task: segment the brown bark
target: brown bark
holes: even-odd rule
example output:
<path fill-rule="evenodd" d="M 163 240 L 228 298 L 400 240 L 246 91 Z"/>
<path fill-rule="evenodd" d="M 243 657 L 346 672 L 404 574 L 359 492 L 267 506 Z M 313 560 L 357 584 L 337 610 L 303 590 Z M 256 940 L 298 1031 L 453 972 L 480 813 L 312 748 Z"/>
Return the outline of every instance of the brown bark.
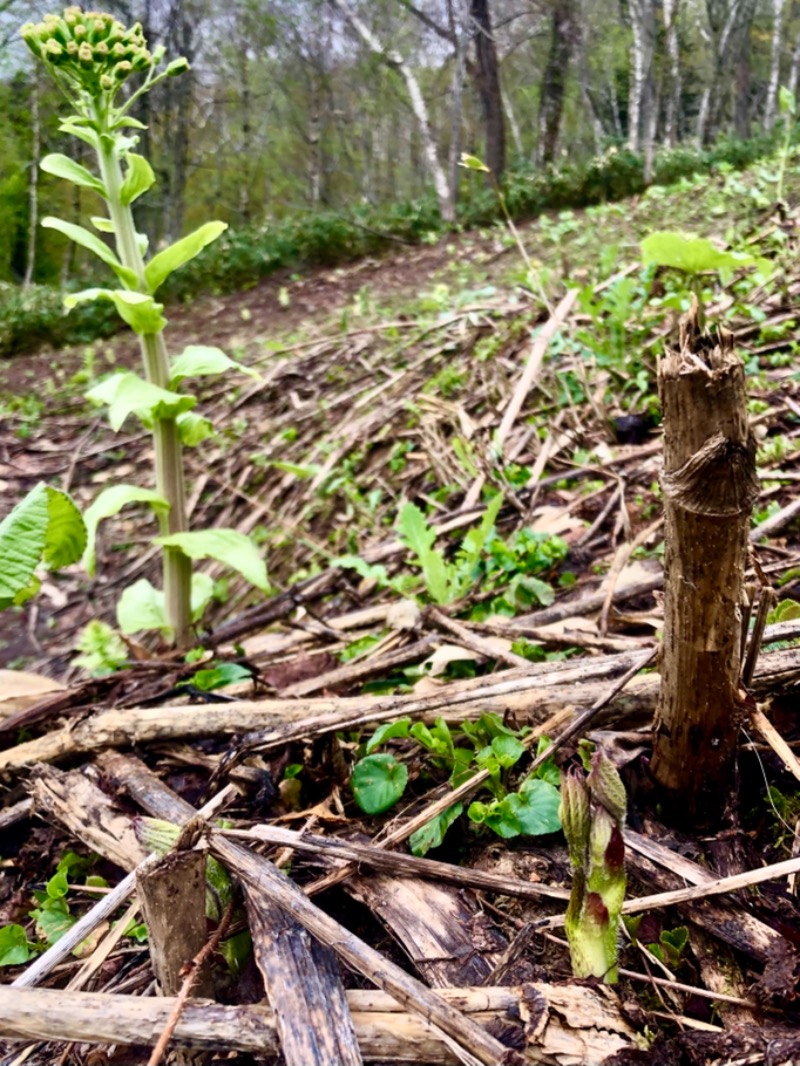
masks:
<path fill-rule="evenodd" d="M 545 164 L 553 162 L 557 151 L 569 68 L 578 33 L 576 14 L 572 0 L 557 0 L 552 6 L 551 23 L 551 44 L 542 79 L 539 113 L 539 139 L 537 149 L 537 161 Z"/>
<path fill-rule="evenodd" d="M 480 96 L 485 126 L 485 143 L 484 160 L 496 179 L 500 179 L 506 168 L 506 149 L 505 122 L 496 45 L 493 35 L 488 0 L 471 0 L 470 14 L 474 24 L 477 66 L 474 70 L 475 82 Z"/>
<path fill-rule="evenodd" d="M 740 722 L 743 716 L 739 684 L 742 628 L 741 604 L 749 538 L 750 511 L 759 491 L 755 471 L 755 446 L 749 430 L 744 366 L 733 351 L 730 334 L 723 334 L 719 342 L 699 333 L 696 308 L 682 323 L 679 349 L 668 352 L 659 365 L 658 381 L 664 419 L 665 609 L 660 688 L 655 720 L 653 774 L 672 802 L 665 809 L 690 822 L 712 822 L 720 813 L 730 789 L 730 777 Z"/>

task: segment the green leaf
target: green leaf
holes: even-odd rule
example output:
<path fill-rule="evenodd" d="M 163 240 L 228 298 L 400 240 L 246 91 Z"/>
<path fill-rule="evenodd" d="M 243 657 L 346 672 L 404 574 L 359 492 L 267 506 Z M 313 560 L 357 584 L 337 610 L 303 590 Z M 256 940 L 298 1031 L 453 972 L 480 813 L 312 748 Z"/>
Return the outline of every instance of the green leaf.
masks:
<path fill-rule="evenodd" d="M 28 943 L 25 929 L 19 924 L 10 924 L 0 928 L 0 966 L 10 966 L 22 964 L 28 961 L 32 953 Z"/>
<path fill-rule="evenodd" d="M 100 147 L 99 135 L 94 130 L 83 125 L 79 120 L 68 118 L 61 123 L 58 128 L 60 132 L 64 132 L 81 140 L 88 144 L 97 151 Z"/>
<path fill-rule="evenodd" d="M 464 537 L 461 546 L 458 563 L 459 575 L 459 583 L 458 596 L 464 595 L 471 586 L 475 578 L 475 571 L 487 542 L 492 534 L 497 517 L 504 501 L 503 493 L 496 495 L 487 507 L 480 525 L 469 530 Z"/>
<path fill-rule="evenodd" d="M 459 165 L 468 169 L 485 173 L 491 173 L 490 168 L 485 165 L 478 157 L 462 152 L 459 162 Z"/>
<path fill-rule="evenodd" d="M 378 727 L 369 740 L 366 745 L 366 752 L 368 756 L 379 746 L 389 740 L 395 738 L 405 738 L 409 736 L 409 728 L 411 724 L 411 719 L 406 717 L 393 722 L 387 722 Z"/>
<path fill-rule="evenodd" d="M 109 404 L 109 420 L 113 430 L 118 431 L 129 415 L 134 414 L 141 418 L 148 416 L 154 419 L 172 418 L 194 407 L 197 401 L 195 397 L 162 389 L 131 372 L 120 372 L 109 377 L 86 393 L 88 400 Z"/>
<path fill-rule="evenodd" d="M 28 598 L 27 594 L 36 588 L 34 571 L 41 561 L 56 567 L 69 565 L 81 557 L 86 543 L 86 531 L 79 512 L 69 496 L 40 482 L 0 523 L 0 610 Z"/>
<path fill-rule="evenodd" d="M 499 765 L 503 768 L 509 768 L 515 764 L 526 750 L 524 745 L 520 741 L 513 737 L 505 736 L 498 736 L 493 739 L 491 745 L 492 750 L 497 758 Z"/>
<path fill-rule="evenodd" d="M 150 188 L 155 182 L 155 175 L 148 161 L 143 157 L 137 154 L 129 152 L 125 158 L 127 168 L 120 192 L 120 200 L 123 205 L 129 205 Z"/>
<path fill-rule="evenodd" d="M 102 677 L 114 673 L 128 658 L 127 647 L 110 625 L 98 619 L 91 619 L 82 630 L 75 645 L 76 650 L 82 653 L 74 661 L 74 665 L 84 668 L 94 677 Z"/>
<path fill-rule="evenodd" d="M 223 350 L 217 347 L 198 345 L 189 345 L 172 361 L 170 387 L 176 388 L 185 377 L 220 374 L 235 369 L 259 380 L 260 375 L 257 371 L 229 358 Z"/>
<path fill-rule="evenodd" d="M 523 832 L 529 835 L 537 835 L 555 832 L 562 827 L 559 815 L 560 792 L 554 785 L 542 779 L 528 777 L 518 792 L 507 797 L 514 815 L 521 825 Z"/>
<path fill-rule="evenodd" d="M 64 297 L 64 305 L 69 311 L 79 303 L 101 299 L 109 299 L 114 303 L 121 318 L 139 335 L 159 333 L 167 323 L 162 314 L 163 305 L 155 302 L 151 296 L 128 290 L 112 290 L 100 288 L 91 288 Z"/>
<path fill-rule="evenodd" d="M 44 172 L 69 181 L 76 185 L 96 191 L 105 198 L 108 194 L 102 181 L 94 175 L 85 167 L 63 154 L 59 153 L 53 153 L 46 156 L 40 163 L 40 167 Z"/>
<path fill-rule="evenodd" d="M 62 897 L 58 899 L 47 899 L 40 908 L 31 911 L 31 917 L 35 918 L 37 935 L 50 945 L 58 941 L 74 924 L 76 920 L 69 912 L 68 905 Z"/>
<path fill-rule="evenodd" d="M 145 268 L 145 277 L 149 293 L 155 293 L 162 283 L 177 269 L 194 258 L 209 244 L 216 240 L 227 227 L 226 223 L 217 221 L 205 224 L 191 234 L 179 240 L 154 256 Z"/>
<path fill-rule="evenodd" d="M 231 972 L 235 975 L 240 973 L 252 951 L 252 942 L 249 930 L 245 929 L 240 932 L 220 942 L 219 949 Z"/>
<path fill-rule="evenodd" d="M 215 667 L 199 670 L 189 679 L 179 684 L 186 686 L 191 686 L 205 692 L 209 692 L 224 686 L 243 681 L 251 680 L 253 675 L 250 670 L 240 664 L 227 662 L 219 664 Z"/>
<path fill-rule="evenodd" d="M 408 780 L 408 771 L 405 765 L 397 761 L 391 754 L 368 755 L 355 765 L 350 783 L 351 790 L 360 808 L 367 814 L 379 814 L 393 806 L 403 794 Z"/>
<path fill-rule="evenodd" d="M 124 590 L 118 602 L 116 612 L 118 625 L 123 634 L 132 634 L 137 632 L 157 629 L 166 632 L 168 628 L 166 617 L 164 595 L 162 591 L 158 590 L 146 579 L 142 578 Z"/>
<path fill-rule="evenodd" d="M 250 539 L 237 531 L 228 529 L 179 533 L 155 538 L 155 543 L 165 547 L 179 548 L 186 555 L 193 559 L 211 558 L 223 563 L 239 573 L 254 586 L 265 591 L 269 590 L 266 566 L 257 549 Z"/>
<path fill-rule="evenodd" d="M 463 804 L 459 802 L 452 805 L 412 834 L 409 839 L 409 844 L 412 854 L 419 857 L 423 856 L 431 849 L 440 846 L 448 829 L 463 812 Z"/>
<path fill-rule="evenodd" d="M 398 524 L 399 537 L 415 555 L 423 573 L 427 591 L 437 604 L 443 605 L 449 602 L 450 592 L 447 567 L 442 552 L 432 548 L 437 532 L 429 526 L 422 512 L 415 504 L 407 502 L 400 513 Z"/>
<path fill-rule="evenodd" d="M 207 439 L 214 436 L 215 432 L 213 425 L 209 419 L 192 411 L 186 411 L 177 416 L 176 421 L 178 428 L 181 442 L 188 447 L 195 447 Z"/>
<path fill-rule="evenodd" d="M 63 869 L 59 869 L 55 875 L 47 882 L 46 887 L 47 896 L 51 899 L 60 899 L 67 895 L 69 889 L 67 875 L 67 871 Z"/>
<path fill-rule="evenodd" d="M 149 504 L 157 515 L 167 515 L 170 506 L 167 500 L 153 490 L 125 484 L 118 484 L 103 490 L 95 499 L 85 513 L 84 519 L 87 533 L 87 544 L 82 563 L 90 576 L 94 576 L 96 560 L 95 551 L 96 531 L 100 522 L 119 513 L 122 508 L 131 503 L 143 502 Z"/>
<path fill-rule="evenodd" d="M 794 116 L 796 111 L 796 98 L 794 94 L 787 86 L 781 86 L 779 92 L 779 108 L 781 113 L 790 116 Z"/>
<path fill-rule="evenodd" d="M 680 270 L 691 275 L 710 270 L 733 269 L 757 264 L 756 257 L 748 254 L 720 250 L 710 241 L 704 238 L 689 237 L 676 232 L 660 231 L 650 235 L 642 241 L 641 245 L 643 258 L 645 265 L 653 263 L 662 266 Z"/>
<path fill-rule="evenodd" d="M 136 287 L 138 280 L 135 274 L 130 270 L 124 267 L 116 255 L 106 243 L 93 233 L 81 226 L 50 216 L 43 218 L 41 225 L 45 228 L 56 230 L 79 245 L 90 251 L 112 268 L 122 282 L 132 288 Z"/>
<path fill-rule="evenodd" d="M 202 616 L 214 595 L 214 580 L 210 575 L 203 572 L 194 572 L 191 577 L 190 604 L 192 622 L 198 621 Z"/>
<path fill-rule="evenodd" d="M 112 221 L 108 218 L 101 216 L 91 216 L 90 220 L 93 226 L 100 232 L 110 234 L 114 234 L 114 229 Z"/>

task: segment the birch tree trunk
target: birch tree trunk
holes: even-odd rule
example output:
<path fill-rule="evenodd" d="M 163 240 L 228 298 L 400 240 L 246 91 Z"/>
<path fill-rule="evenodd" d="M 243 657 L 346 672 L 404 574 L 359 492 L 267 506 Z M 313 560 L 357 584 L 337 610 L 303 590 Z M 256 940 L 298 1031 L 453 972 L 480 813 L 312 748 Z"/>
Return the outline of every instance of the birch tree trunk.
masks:
<path fill-rule="evenodd" d="M 737 86 L 741 91 L 743 66 L 734 62 L 737 40 L 741 45 L 749 35 L 757 0 L 731 0 L 728 6 L 724 9 L 712 0 L 705 0 L 710 30 L 715 41 L 714 54 L 714 67 L 711 78 L 702 95 L 697 124 L 697 142 L 700 147 L 709 141 L 717 131 L 722 104 L 722 99 L 733 83 L 728 75 L 734 74 Z"/>
<path fill-rule="evenodd" d="M 678 34 L 678 23 L 680 7 L 680 0 L 664 0 L 663 10 L 665 29 L 665 43 L 668 60 L 668 79 L 669 89 L 667 94 L 664 139 L 666 147 L 673 147 L 680 139 L 680 114 L 681 80 L 680 54 Z"/>
<path fill-rule="evenodd" d="M 647 140 L 653 127 L 652 113 L 655 105 L 653 66 L 656 34 L 654 0 L 630 0 L 629 7 L 633 36 L 632 70 L 629 109 L 628 142 L 630 149 L 635 152 L 642 150 L 647 151 Z"/>
<path fill-rule="evenodd" d="M 796 97 L 798 85 L 798 81 L 800 78 L 800 31 L 796 36 L 791 61 L 790 69 L 787 83 L 787 87 L 792 95 Z"/>
<path fill-rule="evenodd" d="M 451 95 L 451 132 L 449 158 L 450 197 L 454 206 L 457 202 L 460 174 L 459 163 L 461 152 L 461 140 L 463 113 L 463 92 L 466 62 L 466 49 L 469 31 L 468 26 L 469 19 L 463 0 L 452 0 L 448 3 L 451 28 L 455 44 L 455 49 Z"/>
<path fill-rule="evenodd" d="M 770 71 L 764 115 L 764 125 L 766 130 L 770 130 L 774 124 L 777 112 L 777 102 L 780 77 L 780 70 L 783 14 L 784 0 L 772 0 L 773 25 L 772 33 Z"/>
<path fill-rule="evenodd" d="M 350 7 L 346 0 L 331 0 L 332 4 L 339 10 L 369 48 L 388 66 L 398 71 L 404 79 L 417 125 L 428 169 L 434 184 L 443 221 L 451 222 L 455 220 L 455 210 L 446 173 L 439 159 L 429 120 L 427 107 L 418 82 L 410 68 L 397 51 L 386 49 L 370 29 Z"/>

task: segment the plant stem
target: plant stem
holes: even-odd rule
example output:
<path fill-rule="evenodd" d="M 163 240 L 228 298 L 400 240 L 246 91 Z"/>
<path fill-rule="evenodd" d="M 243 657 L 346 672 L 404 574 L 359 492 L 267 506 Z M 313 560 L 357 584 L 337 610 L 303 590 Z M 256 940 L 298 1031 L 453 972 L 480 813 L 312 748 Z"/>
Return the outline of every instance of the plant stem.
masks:
<path fill-rule="evenodd" d="M 155 455 L 156 490 L 169 504 L 169 511 L 160 518 L 161 535 L 187 532 L 186 499 L 180 436 L 176 418 L 154 418 L 152 431 Z M 118 255 L 124 266 L 136 273 L 142 292 L 146 291 L 143 258 L 139 249 L 131 207 L 121 202 L 122 170 L 111 136 L 101 133 L 98 155 L 100 169 L 107 193 L 107 203 L 116 239 Z M 176 644 L 181 648 L 189 643 L 191 620 L 190 596 L 191 582 L 191 560 L 179 549 L 166 547 L 163 551 L 163 582 L 166 618 Z M 140 342 L 145 372 L 148 381 L 162 388 L 168 388 L 170 375 L 168 356 L 163 333 L 140 335 Z"/>

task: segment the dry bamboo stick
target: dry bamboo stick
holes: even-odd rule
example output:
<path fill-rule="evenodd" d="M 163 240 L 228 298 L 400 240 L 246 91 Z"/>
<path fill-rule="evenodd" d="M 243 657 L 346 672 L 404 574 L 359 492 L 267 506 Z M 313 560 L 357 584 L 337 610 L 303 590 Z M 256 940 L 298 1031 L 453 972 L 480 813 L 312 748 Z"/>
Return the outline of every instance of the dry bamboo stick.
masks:
<path fill-rule="evenodd" d="M 509 1018 L 528 1018 L 535 997 L 544 1005 L 545 1019 L 532 1061 L 562 1066 L 582 1066 L 587 1062 L 597 1062 L 632 1043 L 634 1035 L 616 1007 L 616 1001 L 602 989 L 538 984 L 521 988 L 442 989 L 439 993 L 448 1004 L 479 1022 L 509 1025 Z M 106 1044 L 153 1045 L 175 1007 L 175 998 L 143 998 L 138 996 L 9 988 L 0 997 L 0 1031 L 7 1038 Z M 457 1061 L 428 1023 L 404 1011 L 388 995 L 370 990 L 356 990 L 346 993 L 363 1060 L 452 1066 Z M 266 1057 L 280 1053 L 273 1012 L 265 1005 L 225 1006 L 190 999 L 180 1016 L 171 1045 L 209 1050 L 254 1052 Z"/>

